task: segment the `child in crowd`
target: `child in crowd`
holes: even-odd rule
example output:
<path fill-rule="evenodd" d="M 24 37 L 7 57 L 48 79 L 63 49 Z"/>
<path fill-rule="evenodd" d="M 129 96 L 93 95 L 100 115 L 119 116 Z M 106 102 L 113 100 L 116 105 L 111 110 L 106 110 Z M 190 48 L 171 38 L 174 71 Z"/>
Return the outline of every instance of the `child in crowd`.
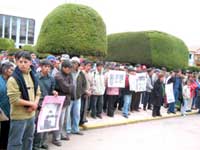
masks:
<path fill-rule="evenodd" d="M 184 83 L 183 88 L 183 107 L 181 112 L 184 117 L 186 114 L 186 112 L 190 111 L 190 107 L 188 107 L 189 102 L 191 102 L 191 94 L 190 90 L 191 92 L 190 87 L 190 81 L 188 80 Z"/>

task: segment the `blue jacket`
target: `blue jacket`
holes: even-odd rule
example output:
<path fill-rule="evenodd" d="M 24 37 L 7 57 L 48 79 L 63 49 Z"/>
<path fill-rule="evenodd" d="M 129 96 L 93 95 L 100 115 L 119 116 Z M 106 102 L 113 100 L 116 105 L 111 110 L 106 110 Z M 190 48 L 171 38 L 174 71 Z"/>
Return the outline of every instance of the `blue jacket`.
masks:
<path fill-rule="evenodd" d="M 7 81 L 2 77 L 4 76 L 0 75 L 0 107 L 4 112 L 7 116 L 8 117 L 10 117 L 10 108 L 9 97 L 7 95 L 7 88 L 6 83 Z"/>

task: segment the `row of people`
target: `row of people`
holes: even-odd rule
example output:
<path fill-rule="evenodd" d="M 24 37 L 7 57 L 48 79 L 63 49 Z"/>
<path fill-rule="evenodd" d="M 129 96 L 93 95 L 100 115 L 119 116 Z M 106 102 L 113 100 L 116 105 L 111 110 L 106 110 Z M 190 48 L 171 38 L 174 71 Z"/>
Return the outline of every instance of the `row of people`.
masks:
<path fill-rule="evenodd" d="M 10 150 L 21 149 L 28 150 L 44 148 L 47 149 L 48 145 L 46 141 L 49 133 L 37 133 L 35 126 L 37 123 L 38 117 L 44 97 L 48 95 L 61 96 L 65 96 L 66 97 L 59 120 L 59 131 L 52 131 L 52 143 L 58 146 L 62 145 L 61 140 L 69 140 L 69 134 L 74 134 L 83 135 L 78 126 L 87 122 L 87 113 L 89 112 L 92 118 L 96 119 L 96 117 L 102 119 L 102 113 L 104 109 L 109 117 L 113 117 L 117 108 L 122 111 L 122 115 L 127 119 L 130 111 L 139 111 L 141 102 L 142 100 L 144 110 L 153 108 L 152 117 L 161 116 L 160 109 L 163 104 L 166 104 L 165 97 L 165 84 L 173 83 L 175 102 L 168 104 L 168 113 L 175 113 L 175 104 L 183 98 L 184 108 L 183 115 L 186 112 L 188 103 L 193 97 L 194 99 L 193 107 L 198 100 L 198 91 L 200 87 L 199 84 L 191 74 L 187 76 L 183 76 L 181 71 L 173 72 L 169 75 L 166 75 L 165 67 L 161 70 L 150 68 L 148 69 L 144 66 L 138 65 L 135 67 L 131 66 L 127 67 L 116 65 L 110 65 L 106 66 L 101 62 L 96 63 L 95 69 L 92 69 L 93 64 L 89 61 L 81 63 L 79 57 L 68 58 L 70 57 L 64 57 L 61 62 L 54 56 L 48 56 L 47 59 L 40 61 L 35 61 L 36 57 L 25 51 L 21 51 L 15 54 L 16 63 L 16 67 L 14 68 L 13 64 L 7 62 L 2 65 L 1 82 L 1 96 L 0 107 L 11 120 L 2 122 L 1 123 L 1 132 L 0 139 L 1 145 L 7 146 L 6 138 L 8 141 L 8 149 Z M 125 88 L 112 87 L 108 87 L 108 74 L 109 70 L 120 70 L 126 72 L 125 84 Z M 144 72 L 146 73 L 147 82 L 146 83 L 146 91 L 140 92 L 135 92 L 130 90 L 130 86 L 129 77 Z M 183 87 L 183 81 L 188 81 Z"/>

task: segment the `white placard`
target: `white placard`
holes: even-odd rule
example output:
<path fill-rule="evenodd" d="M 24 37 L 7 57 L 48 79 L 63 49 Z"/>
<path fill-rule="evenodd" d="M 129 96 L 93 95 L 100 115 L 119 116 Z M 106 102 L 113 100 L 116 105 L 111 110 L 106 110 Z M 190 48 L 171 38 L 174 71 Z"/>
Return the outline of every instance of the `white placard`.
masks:
<path fill-rule="evenodd" d="M 108 87 L 124 88 L 125 86 L 125 81 L 126 73 L 127 72 L 123 71 L 110 70 L 108 73 Z"/>
<path fill-rule="evenodd" d="M 37 132 L 47 132 L 57 130 L 59 130 L 59 121 L 63 104 L 65 99 L 65 96 L 56 96 L 58 97 L 52 96 L 45 96 L 45 97 L 43 101 L 41 110 L 39 114 L 37 128 Z"/>
<path fill-rule="evenodd" d="M 130 91 L 141 92 L 146 91 L 147 79 L 146 73 L 138 73 L 135 75 L 129 75 L 129 85 Z"/>
<path fill-rule="evenodd" d="M 165 91 L 166 95 L 167 103 L 171 103 L 175 102 L 174 94 L 173 87 L 173 83 L 169 83 L 171 84 L 166 84 L 165 87 Z"/>

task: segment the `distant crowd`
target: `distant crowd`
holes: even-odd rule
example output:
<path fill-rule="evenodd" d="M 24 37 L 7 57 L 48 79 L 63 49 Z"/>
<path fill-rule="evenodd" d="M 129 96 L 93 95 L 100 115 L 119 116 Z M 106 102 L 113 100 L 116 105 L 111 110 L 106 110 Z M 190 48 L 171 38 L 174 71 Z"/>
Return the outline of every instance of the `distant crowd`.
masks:
<path fill-rule="evenodd" d="M 74 57 L 64 54 L 59 57 L 52 55 L 47 56 L 45 59 L 39 60 L 35 54 L 24 51 L 18 51 L 12 56 L 7 56 L 1 57 L 0 78 L 0 150 L 33 150 L 48 149 L 48 141 L 49 132 L 45 132 L 37 133 L 37 127 L 38 119 L 45 96 L 66 96 L 59 117 L 59 129 L 51 131 L 52 139 L 52 143 L 57 146 L 62 146 L 62 140 L 70 140 L 69 134 L 83 135 L 84 133 L 80 130 L 80 126 L 88 122 L 87 117 L 89 116 L 94 119 L 103 119 L 103 112 L 113 118 L 116 112 L 120 112 L 124 118 L 129 118 L 130 112 L 138 112 L 142 110 L 152 110 L 152 117 L 163 117 L 160 110 L 162 106 L 166 108 L 168 114 L 175 114 L 179 110 L 184 117 L 187 113 L 200 108 L 200 78 L 199 74 L 188 71 L 184 72 L 180 69 L 168 72 L 165 67 L 159 68 L 148 68 L 144 65 L 138 64 L 134 66 L 129 64 L 122 64 L 114 62 L 93 62 L 82 58 Z M 109 81 L 111 81 L 109 71 L 120 71 L 125 73 L 124 82 L 124 87 L 111 87 Z M 141 74 L 145 75 L 145 90 L 139 91 L 135 91 L 131 89 L 132 86 L 137 87 L 138 82 L 130 82 L 130 79 L 140 75 Z M 166 93 L 166 88 L 169 84 L 173 85 L 171 93 L 174 100 L 170 101 Z"/>

